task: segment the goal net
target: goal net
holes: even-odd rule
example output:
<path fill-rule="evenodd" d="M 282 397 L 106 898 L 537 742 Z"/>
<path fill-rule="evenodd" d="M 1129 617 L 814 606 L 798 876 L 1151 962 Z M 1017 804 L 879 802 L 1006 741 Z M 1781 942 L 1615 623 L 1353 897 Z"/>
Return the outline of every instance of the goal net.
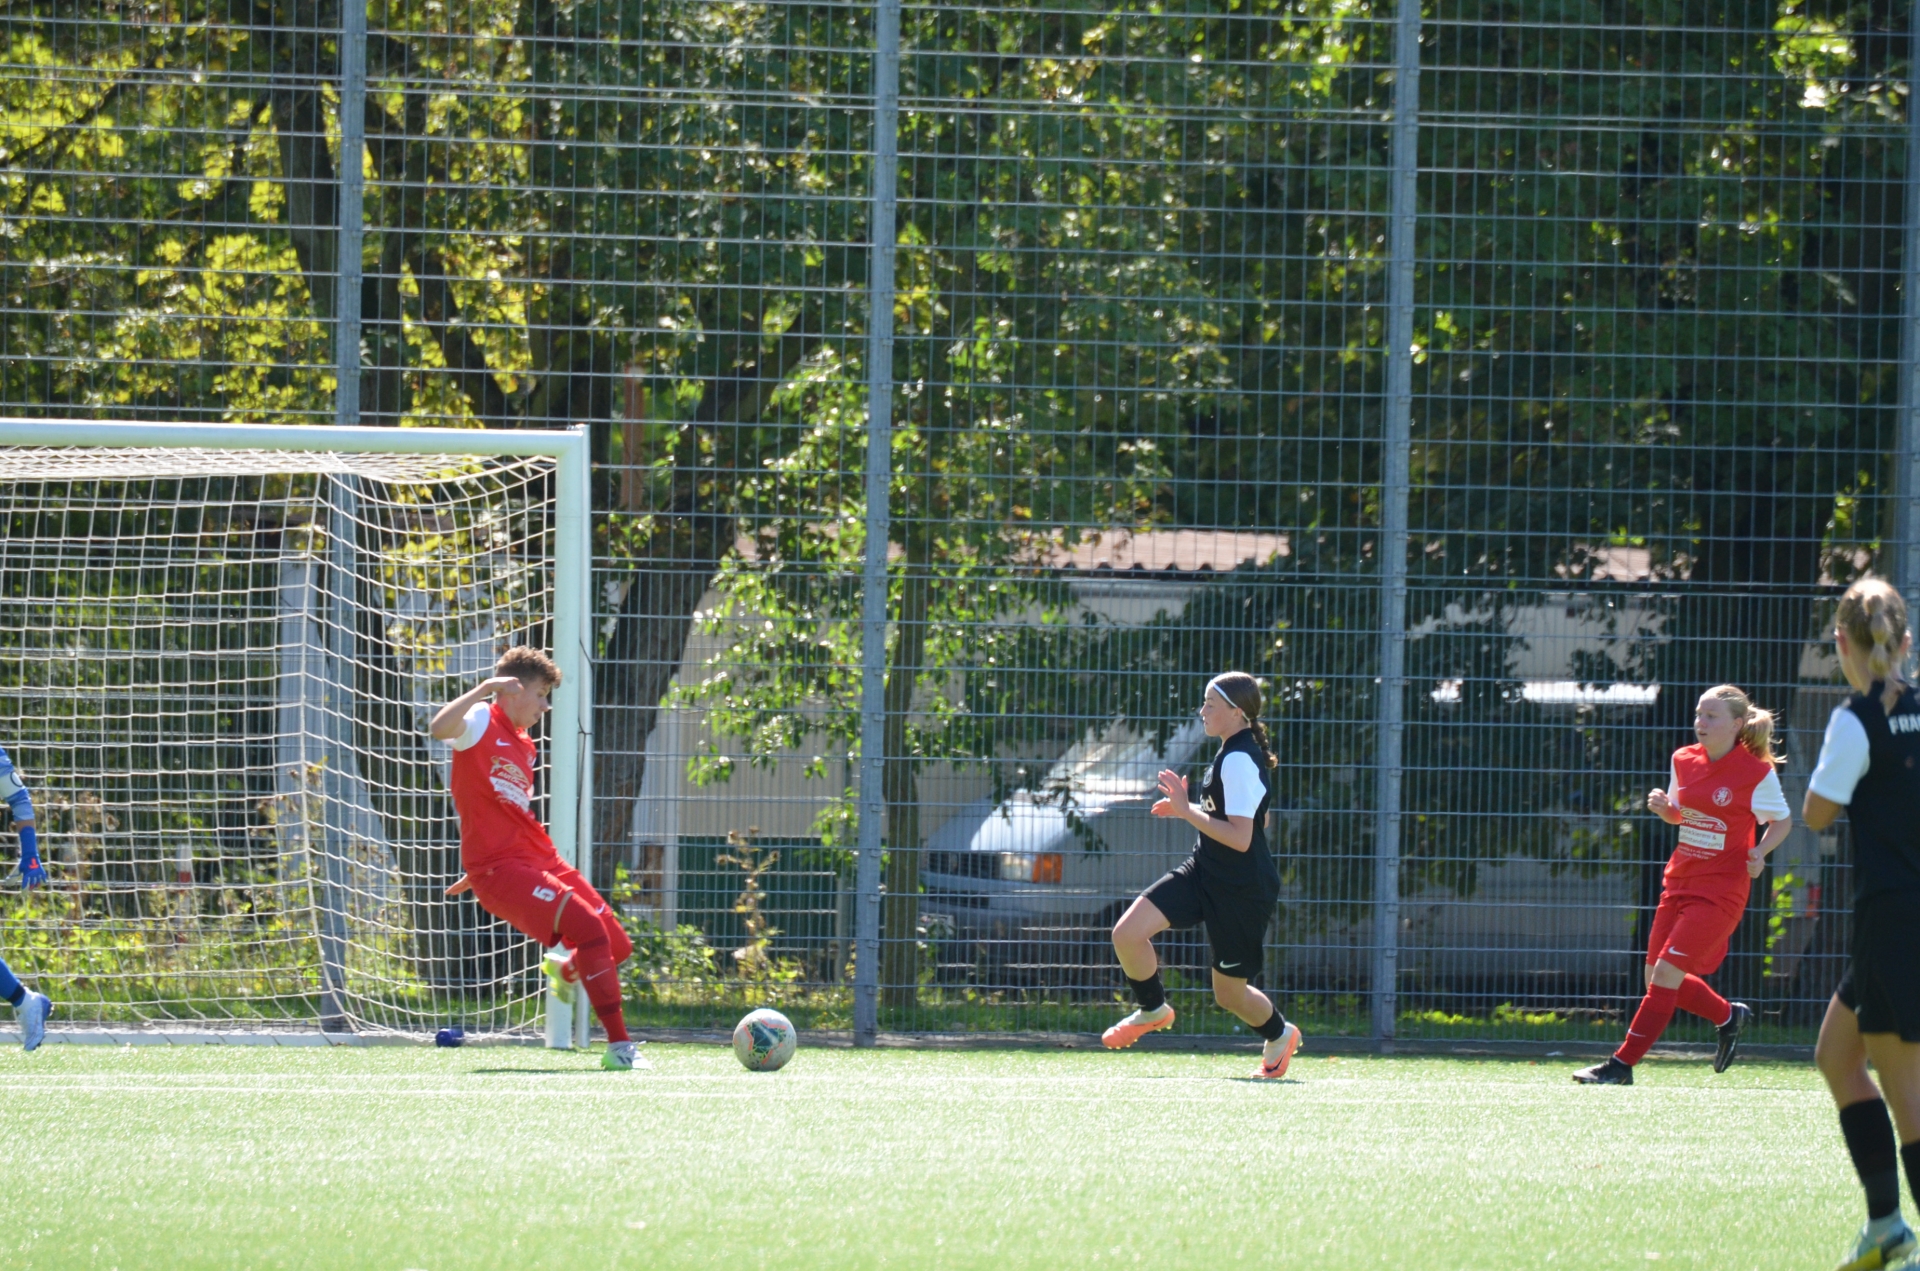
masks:
<path fill-rule="evenodd" d="M 479 1033 L 548 1030 L 550 1039 L 572 1041 L 573 1013 L 549 1022 L 535 945 L 443 889 L 458 875 L 458 827 L 446 789 L 450 749 L 427 736 L 432 712 L 488 674 L 500 650 L 522 643 L 553 650 L 566 676 L 542 740 L 541 810 L 563 855 L 576 861 L 587 756 L 585 437 L 577 433 L 488 434 L 458 431 L 0 422 L 0 737 L 33 794 L 50 886 L 27 896 L 12 884 L 0 892 L 0 953 L 56 1000 L 59 1022 L 84 1026 L 423 1033 L 454 1024 Z"/>

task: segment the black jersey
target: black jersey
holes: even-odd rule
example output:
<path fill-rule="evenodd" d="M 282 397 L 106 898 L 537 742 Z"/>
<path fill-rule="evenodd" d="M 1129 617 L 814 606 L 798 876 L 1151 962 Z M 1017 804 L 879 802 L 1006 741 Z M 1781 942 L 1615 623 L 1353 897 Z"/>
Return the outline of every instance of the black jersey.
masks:
<path fill-rule="evenodd" d="M 1267 757 L 1250 727 L 1225 740 L 1206 772 L 1202 788 L 1201 806 L 1212 818 L 1225 821 L 1226 794 L 1221 765 L 1230 754 L 1241 753 L 1250 757 L 1262 777 L 1266 791 L 1253 818 L 1252 837 L 1247 852 L 1237 852 L 1203 833 L 1198 834 L 1193 856 L 1205 872 L 1223 881 L 1255 883 L 1277 891 L 1280 880 L 1265 835 L 1265 824 L 1273 793 Z"/>
<path fill-rule="evenodd" d="M 1846 708 L 1858 719 L 1869 741 L 1869 767 L 1856 784 L 1847 812 L 1853 846 L 1856 903 L 1874 895 L 1920 892 L 1920 702 L 1912 686 L 1903 688 L 1891 714 L 1881 709 L 1881 685 L 1876 684 L 1868 694 L 1851 696 Z"/>

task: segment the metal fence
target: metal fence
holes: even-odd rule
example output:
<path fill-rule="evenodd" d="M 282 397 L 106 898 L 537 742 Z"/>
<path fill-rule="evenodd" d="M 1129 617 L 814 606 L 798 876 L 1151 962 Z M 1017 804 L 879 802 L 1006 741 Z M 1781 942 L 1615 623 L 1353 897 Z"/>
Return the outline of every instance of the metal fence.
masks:
<path fill-rule="evenodd" d="M 1145 813 L 1153 771 L 1205 762 L 1190 719 L 1208 675 L 1234 668 L 1262 677 L 1277 754 L 1271 837 L 1284 881 L 1261 983 L 1313 1035 L 1562 1045 L 1613 1040 L 1638 994 L 1640 951 L 1672 834 L 1642 810 L 1706 685 L 1739 682 L 1787 721 L 1785 784 L 1796 807 L 1839 681 L 1824 627 L 1837 589 L 1872 568 L 1915 594 L 1914 432 L 1920 153 L 1912 13 L 1889 5 L 1593 5 L 1266 0 L 1158 5 L 421 0 L 17 0 L 0 14 L 0 407 L 12 414 L 593 428 L 598 536 L 594 876 L 619 894 L 638 935 L 634 1012 L 645 1026 L 707 1026 L 770 1000 L 811 1028 L 904 1032 L 1097 1030 L 1116 1015 L 1112 919 L 1188 845 Z M 1761 878 L 1719 984 L 1761 1010 L 1761 1040 L 1806 1041 L 1840 969 L 1849 894 L 1846 836 L 1798 830 Z M 1204 993 L 1204 944 L 1190 931 L 1161 942 L 1186 1032 L 1232 1034 Z"/>

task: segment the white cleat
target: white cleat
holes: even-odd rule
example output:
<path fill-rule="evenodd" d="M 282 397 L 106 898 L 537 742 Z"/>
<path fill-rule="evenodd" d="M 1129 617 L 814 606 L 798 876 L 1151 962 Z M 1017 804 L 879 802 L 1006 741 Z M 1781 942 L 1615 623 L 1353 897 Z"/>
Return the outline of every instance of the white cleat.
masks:
<path fill-rule="evenodd" d="M 1905 1222 L 1896 1214 L 1878 1224 L 1871 1222 L 1864 1226 L 1851 1249 L 1848 1258 L 1836 1271 L 1879 1271 L 1883 1268 L 1913 1265 L 1902 1260 L 1915 1252 L 1920 1243 Z"/>
<path fill-rule="evenodd" d="M 631 1041 L 610 1043 L 602 1058 L 601 1066 L 604 1070 L 613 1071 L 649 1070 L 653 1067 L 648 1060 L 638 1054 L 638 1044 Z"/>
<path fill-rule="evenodd" d="M 30 1052 L 38 1048 L 45 1039 L 46 1022 L 52 1011 L 52 1003 L 46 995 L 29 990 L 16 1011 L 16 1016 L 21 1027 L 24 1051 Z"/>

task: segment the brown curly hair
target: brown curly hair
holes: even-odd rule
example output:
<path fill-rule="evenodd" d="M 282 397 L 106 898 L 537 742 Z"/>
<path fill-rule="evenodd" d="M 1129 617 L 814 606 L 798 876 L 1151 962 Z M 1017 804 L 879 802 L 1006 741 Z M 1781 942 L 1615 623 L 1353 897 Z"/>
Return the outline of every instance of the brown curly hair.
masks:
<path fill-rule="evenodd" d="M 545 652 L 526 646 L 517 646 L 507 650 L 498 660 L 494 669 L 494 675 L 516 678 L 529 685 L 544 683 L 550 687 L 558 686 L 562 679 L 562 672 Z"/>

